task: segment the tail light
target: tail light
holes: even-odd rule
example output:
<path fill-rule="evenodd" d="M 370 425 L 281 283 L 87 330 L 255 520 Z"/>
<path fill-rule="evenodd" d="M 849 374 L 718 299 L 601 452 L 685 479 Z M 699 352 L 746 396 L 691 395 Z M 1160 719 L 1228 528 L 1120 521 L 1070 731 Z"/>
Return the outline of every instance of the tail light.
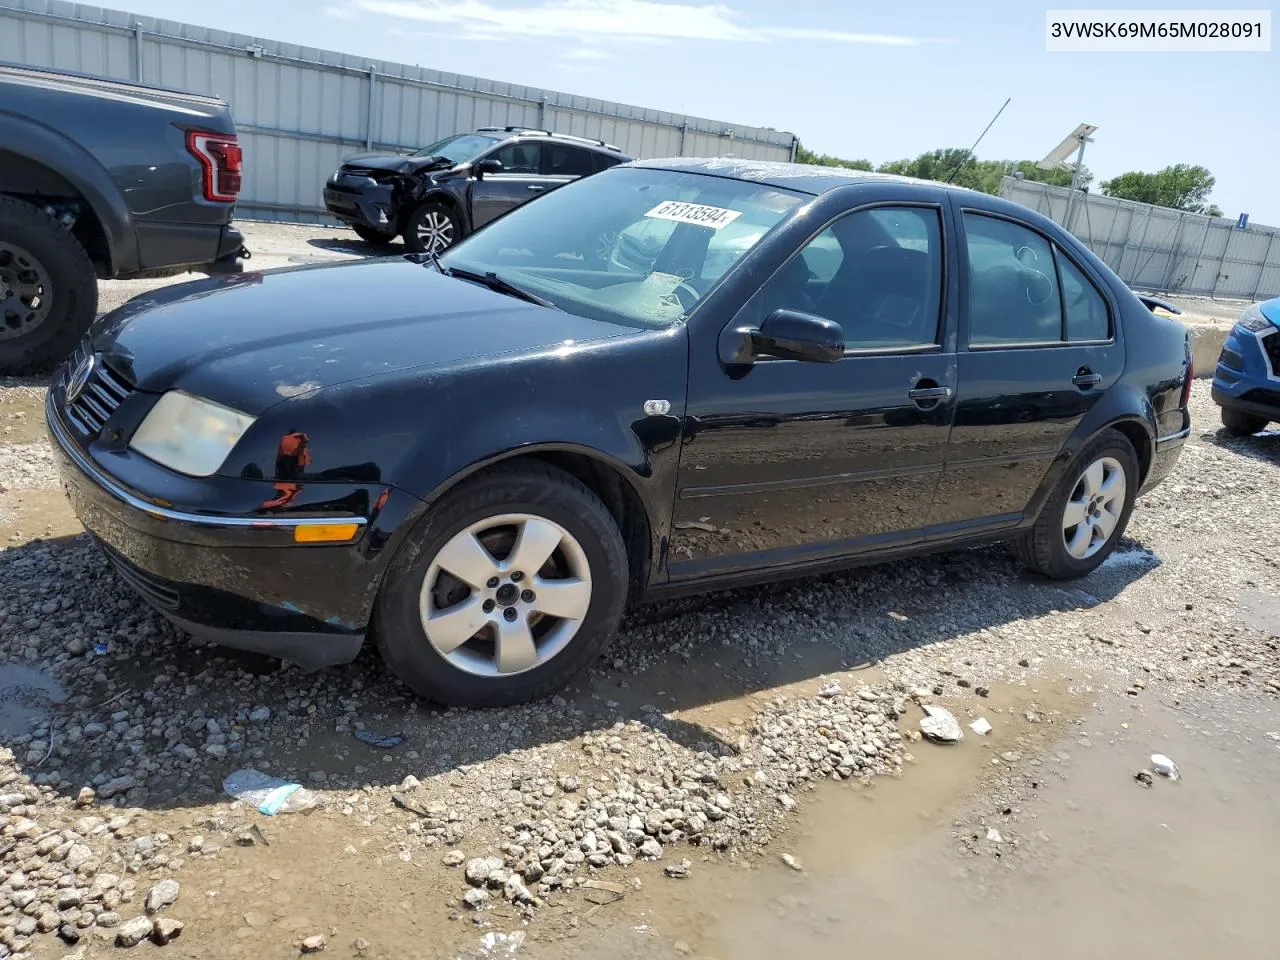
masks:
<path fill-rule="evenodd" d="M 200 161 L 203 172 L 203 195 L 206 200 L 216 202 L 234 202 L 242 187 L 243 157 L 242 150 L 235 135 L 216 134 L 190 130 L 187 135 L 188 150 Z"/>

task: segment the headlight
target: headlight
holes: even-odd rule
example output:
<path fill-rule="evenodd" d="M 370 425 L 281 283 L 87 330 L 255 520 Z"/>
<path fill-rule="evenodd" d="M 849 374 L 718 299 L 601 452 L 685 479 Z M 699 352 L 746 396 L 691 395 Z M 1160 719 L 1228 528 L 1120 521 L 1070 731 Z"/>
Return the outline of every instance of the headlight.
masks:
<path fill-rule="evenodd" d="M 208 477 L 218 470 L 239 440 L 252 424 L 255 418 L 179 391 L 172 391 L 163 395 L 143 420 L 130 442 L 130 448 L 171 469 L 191 476 Z"/>
<path fill-rule="evenodd" d="M 1259 304 L 1255 303 L 1246 308 L 1241 314 L 1237 324 L 1240 328 L 1251 333 L 1256 333 L 1272 328 L 1271 322 L 1262 314 Z"/>

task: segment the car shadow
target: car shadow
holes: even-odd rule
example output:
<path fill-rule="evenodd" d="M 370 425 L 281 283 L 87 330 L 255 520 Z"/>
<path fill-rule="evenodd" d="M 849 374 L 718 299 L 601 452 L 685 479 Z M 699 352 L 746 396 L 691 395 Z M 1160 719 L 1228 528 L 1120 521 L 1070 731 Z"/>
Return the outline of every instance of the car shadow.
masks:
<path fill-rule="evenodd" d="M 385 245 L 367 243 L 353 233 L 347 236 L 328 238 L 312 238 L 307 241 L 309 245 L 326 251 L 358 255 L 368 257 L 390 256 L 402 254 L 407 251 L 402 241 L 398 239 Z"/>
<path fill-rule="evenodd" d="M 1272 424 L 1266 431 L 1246 437 L 1233 436 L 1220 428 L 1208 436 L 1211 442 L 1218 446 L 1239 454 L 1257 459 L 1269 464 L 1280 464 L 1280 424 Z"/>
<path fill-rule="evenodd" d="M 1024 573 L 1000 546 L 979 548 L 690 599 L 646 605 L 628 613 L 608 654 L 578 682 L 539 703 L 487 710 L 446 709 L 421 701 L 383 668 L 370 643 L 353 664 L 312 674 L 268 658 L 205 645 L 179 633 L 138 601 L 84 535 L 0 550 L 0 593 L 11 598 L 10 611 L 30 610 L 40 598 L 70 596 L 73 602 L 37 623 L 21 611 L 0 622 L 0 659 L 43 670 L 64 685 L 67 697 L 33 718 L 29 732 L 0 736 L 31 780 L 73 797 L 82 786 L 128 774 L 138 785 L 113 801 L 120 805 L 167 810 L 221 799 L 221 779 L 237 767 L 251 767 L 323 790 L 355 790 L 468 769 L 484 761 L 636 725 L 692 751 L 731 755 L 739 730 L 780 691 L 813 697 L 823 676 L 839 672 L 848 691 L 883 658 L 1026 620 L 1102 605 L 1159 564 L 1159 559 L 1130 540 L 1087 579 L 1067 585 Z M 371 747 L 354 737 L 356 731 L 404 738 L 393 750 Z M 33 570 L 67 570 L 63 584 L 33 584 Z M 272 713 L 263 723 L 249 717 L 263 705 Z"/>

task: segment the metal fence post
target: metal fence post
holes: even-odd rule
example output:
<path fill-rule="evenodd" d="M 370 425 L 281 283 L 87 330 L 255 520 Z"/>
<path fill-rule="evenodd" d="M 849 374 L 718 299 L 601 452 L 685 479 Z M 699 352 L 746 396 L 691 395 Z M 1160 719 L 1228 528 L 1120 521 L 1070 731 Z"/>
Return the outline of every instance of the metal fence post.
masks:
<path fill-rule="evenodd" d="M 548 102 L 545 96 L 540 99 L 538 106 L 538 119 L 537 124 L 540 129 L 549 130 L 546 119 Z"/>
<path fill-rule="evenodd" d="M 143 46 L 144 30 L 141 23 L 134 23 L 134 50 L 135 63 L 134 65 L 135 79 L 139 84 L 144 81 L 144 69 Z"/>
<path fill-rule="evenodd" d="M 1269 239 L 1267 249 L 1262 259 L 1258 280 L 1251 295 L 1250 299 L 1257 301 L 1265 271 L 1268 267 L 1272 251 L 1274 247 L 1277 234 L 1277 232 L 1272 232 Z"/>
<path fill-rule="evenodd" d="M 1185 227 L 1187 216 L 1185 211 L 1179 215 L 1178 225 L 1161 289 L 1169 290 L 1177 264 L 1178 255 Z"/>
<path fill-rule="evenodd" d="M 684 156 L 687 130 L 687 122 L 681 122 L 679 129 L 680 134 L 679 143 L 678 156 Z"/>
<path fill-rule="evenodd" d="M 369 83 L 369 89 L 366 134 L 366 150 L 372 150 L 375 140 L 375 104 L 377 84 L 377 68 L 371 65 L 368 69 Z"/>
<path fill-rule="evenodd" d="M 1216 298 L 1218 287 L 1226 267 L 1227 254 L 1228 254 L 1231 241 L 1235 233 L 1234 227 L 1229 229 L 1223 251 L 1219 259 L 1219 263 L 1210 297 Z"/>
<path fill-rule="evenodd" d="M 790 148 L 789 155 L 789 162 L 795 163 L 797 155 L 799 142 L 797 137 L 793 137 Z"/>

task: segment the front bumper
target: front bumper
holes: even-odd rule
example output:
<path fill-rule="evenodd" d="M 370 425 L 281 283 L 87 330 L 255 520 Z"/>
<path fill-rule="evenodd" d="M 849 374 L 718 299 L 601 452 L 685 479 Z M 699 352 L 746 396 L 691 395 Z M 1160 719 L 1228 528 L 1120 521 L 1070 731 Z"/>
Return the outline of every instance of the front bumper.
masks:
<path fill-rule="evenodd" d="M 1280 420 L 1280 329 L 1273 328 L 1254 332 L 1235 326 L 1225 341 L 1215 370 L 1211 391 L 1212 400 L 1220 406 L 1272 420 Z"/>
<path fill-rule="evenodd" d="M 388 539 L 377 523 L 382 515 L 409 508 L 410 495 L 384 487 L 313 484 L 294 503 L 302 505 L 292 513 L 187 513 L 145 496 L 116 480 L 94 459 L 93 444 L 83 448 L 59 410 L 60 385 L 54 385 L 46 403 L 46 418 L 57 466 L 74 511 L 126 581 L 148 603 L 183 630 L 218 644 L 275 655 L 312 670 L 354 659 L 362 646 L 382 566 L 380 548 Z M 338 545 L 295 544 L 294 529 L 300 525 L 354 521 L 362 527 L 354 542 Z M 224 481 L 252 488 L 252 498 L 265 491 L 268 500 L 276 487 L 268 481 Z M 336 508 L 359 503 L 370 505 L 363 513 Z M 169 473 L 155 465 L 157 475 Z"/>
<path fill-rule="evenodd" d="M 334 177 L 327 182 L 323 194 L 326 209 L 335 217 L 346 224 L 362 226 L 392 235 L 398 232 L 399 219 L 395 206 L 392 187 L 379 184 L 370 178 Z"/>

